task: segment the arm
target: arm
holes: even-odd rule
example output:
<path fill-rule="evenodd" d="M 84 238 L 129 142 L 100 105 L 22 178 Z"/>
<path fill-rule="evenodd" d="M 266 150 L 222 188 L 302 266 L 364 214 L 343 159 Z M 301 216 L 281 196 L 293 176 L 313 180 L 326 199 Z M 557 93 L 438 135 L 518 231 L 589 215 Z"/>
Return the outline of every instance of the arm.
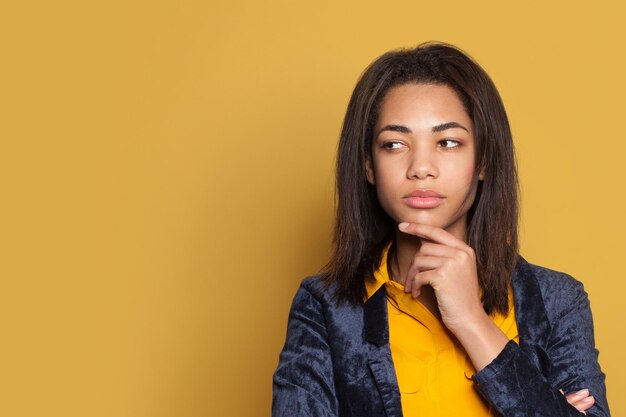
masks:
<path fill-rule="evenodd" d="M 558 290 L 559 301 L 554 303 L 564 307 L 563 312 L 555 318 L 549 317 L 552 328 L 545 354 L 549 365 L 549 377 L 545 378 L 519 346 L 511 340 L 496 359 L 473 377 L 478 389 L 494 406 L 504 416 L 582 416 L 575 408 L 569 405 L 559 389 L 568 395 L 586 387 L 595 400 L 595 404 L 587 410 L 587 416 L 606 417 L 610 415 L 606 399 L 604 376 L 598 364 L 593 332 L 593 324 L 587 296 L 580 283 L 572 287 Z"/>
<path fill-rule="evenodd" d="M 305 287 L 301 285 L 293 301 L 289 317 L 286 341 L 280 356 L 279 363 L 273 378 L 273 393 L 272 416 L 277 417 L 307 416 L 324 417 L 338 416 L 338 407 L 336 398 L 331 357 L 327 337 L 326 327 L 321 304 Z"/>
<path fill-rule="evenodd" d="M 464 242 L 442 229 L 432 226 L 413 223 L 403 223 L 398 226 L 400 231 L 422 238 L 421 246 L 412 259 L 405 283 L 405 291 L 410 292 L 417 298 L 423 286 L 428 285 L 433 288 L 442 321 L 463 346 L 477 371 L 473 378 L 479 390 L 503 417 L 524 416 L 581 416 L 580 412 L 567 402 L 574 399 L 569 395 L 567 399 L 559 389 L 567 395 L 586 387 L 597 402 L 591 409 L 574 401 L 576 407 L 586 410 L 589 416 L 609 416 L 605 395 L 604 377 L 599 368 L 594 344 L 592 320 L 588 300 L 581 284 L 569 277 L 545 277 L 552 280 L 551 288 L 545 293 L 552 299 L 547 310 L 550 330 L 545 355 L 550 368 L 548 380 L 516 343 L 508 339 L 484 312 L 479 295 L 475 256 L 473 250 Z"/>
<path fill-rule="evenodd" d="M 572 288 L 568 293 L 572 295 L 560 302 L 568 307 L 560 317 L 550 320 L 553 324 L 554 331 L 547 347 L 548 358 L 557 358 L 551 360 L 550 381 L 552 386 L 558 387 L 565 393 L 570 395 L 582 389 L 588 389 L 589 393 L 595 400 L 596 406 L 590 410 L 589 415 L 610 415 L 606 397 L 605 377 L 600 368 L 598 361 L 598 352 L 595 347 L 593 321 L 588 297 L 581 283 L 577 282 L 567 275 L 567 282 L 573 283 Z"/>

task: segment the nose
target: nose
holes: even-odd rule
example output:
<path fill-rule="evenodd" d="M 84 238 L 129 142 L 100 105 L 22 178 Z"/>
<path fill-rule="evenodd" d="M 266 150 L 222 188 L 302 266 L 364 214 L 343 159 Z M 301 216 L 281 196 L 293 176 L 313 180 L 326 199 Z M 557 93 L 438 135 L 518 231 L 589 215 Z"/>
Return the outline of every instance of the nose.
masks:
<path fill-rule="evenodd" d="M 438 177 L 439 173 L 435 159 L 434 153 L 425 149 L 415 149 L 412 154 L 410 162 L 407 171 L 407 177 L 410 179 L 419 179 L 424 180 L 430 177 L 434 179 Z"/>

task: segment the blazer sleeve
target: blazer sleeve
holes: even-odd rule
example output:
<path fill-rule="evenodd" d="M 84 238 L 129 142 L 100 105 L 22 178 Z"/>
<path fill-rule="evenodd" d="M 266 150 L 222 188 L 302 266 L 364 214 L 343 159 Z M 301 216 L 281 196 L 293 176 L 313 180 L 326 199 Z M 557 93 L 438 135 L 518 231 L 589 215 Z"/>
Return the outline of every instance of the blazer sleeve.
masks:
<path fill-rule="evenodd" d="M 593 322 L 588 298 L 582 284 L 568 277 L 574 284 L 560 295 L 558 302 L 560 313 L 548 312 L 551 330 L 545 352 L 549 370 L 547 378 L 527 355 L 514 341 L 510 341 L 496 359 L 473 377 L 479 392 L 490 401 L 499 413 L 504 417 L 530 416 L 579 417 L 584 415 L 570 405 L 559 389 L 568 394 L 587 387 L 595 400 L 595 404 L 586 412 L 588 417 L 610 417 L 606 396 L 605 379 L 597 360 L 598 352 L 595 348 Z"/>
<path fill-rule="evenodd" d="M 332 364 L 327 332 L 322 305 L 305 286 L 304 282 L 296 293 L 291 308 L 288 321 L 286 341 L 280 356 L 278 365 L 273 378 L 273 390 L 272 417 L 308 416 L 313 417 L 329 417 L 338 415 L 338 404 L 336 398 Z"/>

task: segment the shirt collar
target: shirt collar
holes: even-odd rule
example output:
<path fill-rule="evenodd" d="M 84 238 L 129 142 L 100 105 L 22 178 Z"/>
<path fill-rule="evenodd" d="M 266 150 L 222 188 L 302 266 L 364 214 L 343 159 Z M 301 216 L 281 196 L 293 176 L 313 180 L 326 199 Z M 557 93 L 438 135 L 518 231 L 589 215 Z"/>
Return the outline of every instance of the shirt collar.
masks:
<path fill-rule="evenodd" d="M 378 268 L 374 273 L 373 278 L 367 279 L 365 283 L 366 289 L 366 301 L 384 285 L 396 287 L 400 289 L 404 289 L 404 286 L 390 279 L 388 268 L 388 264 L 387 260 L 390 249 L 392 244 L 390 243 L 384 250 L 381 258 L 381 262 Z"/>

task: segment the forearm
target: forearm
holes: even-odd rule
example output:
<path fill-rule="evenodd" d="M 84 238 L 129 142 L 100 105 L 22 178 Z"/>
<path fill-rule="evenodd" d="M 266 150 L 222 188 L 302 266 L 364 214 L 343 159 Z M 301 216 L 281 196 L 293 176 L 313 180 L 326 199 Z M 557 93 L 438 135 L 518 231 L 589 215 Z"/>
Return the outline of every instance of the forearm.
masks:
<path fill-rule="evenodd" d="M 495 408 L 504 417 L 529 416 L 580 417 L 581 413 L 568 403 L 566 399 L 559 390 L 552 386 L 518 345 L 511 340 L 494 361 L 472 377 L 478 390 Z M 609 415 L 608 411 L 596 406 L 587 411 L 587 416 L 605 417 Z"/>
<path fill-rule="evenodd" d="M 589 415 L 605 416 L 609 414 L 604 408 L 602 403 L 590 410 L 595 400 L 588 389 L 575 394 L 568 389 L 569 396 L 563 391 L 566 387 L 549 380 L 517 345 L 513 342 L 508 347 L 509 339 L 482 310 L 474 314 L 468 314 L 464 320 L 449 328 L 463 346 L 478 375 L 475 380 L 479 390 L 504 416 L 525 415 L 536 415 L 567 416 L 580 415 L 580 411 L 589 411 Z M 590 388 L 596 393 L 595 384 L 583 385 L 575 388 Z"/>

